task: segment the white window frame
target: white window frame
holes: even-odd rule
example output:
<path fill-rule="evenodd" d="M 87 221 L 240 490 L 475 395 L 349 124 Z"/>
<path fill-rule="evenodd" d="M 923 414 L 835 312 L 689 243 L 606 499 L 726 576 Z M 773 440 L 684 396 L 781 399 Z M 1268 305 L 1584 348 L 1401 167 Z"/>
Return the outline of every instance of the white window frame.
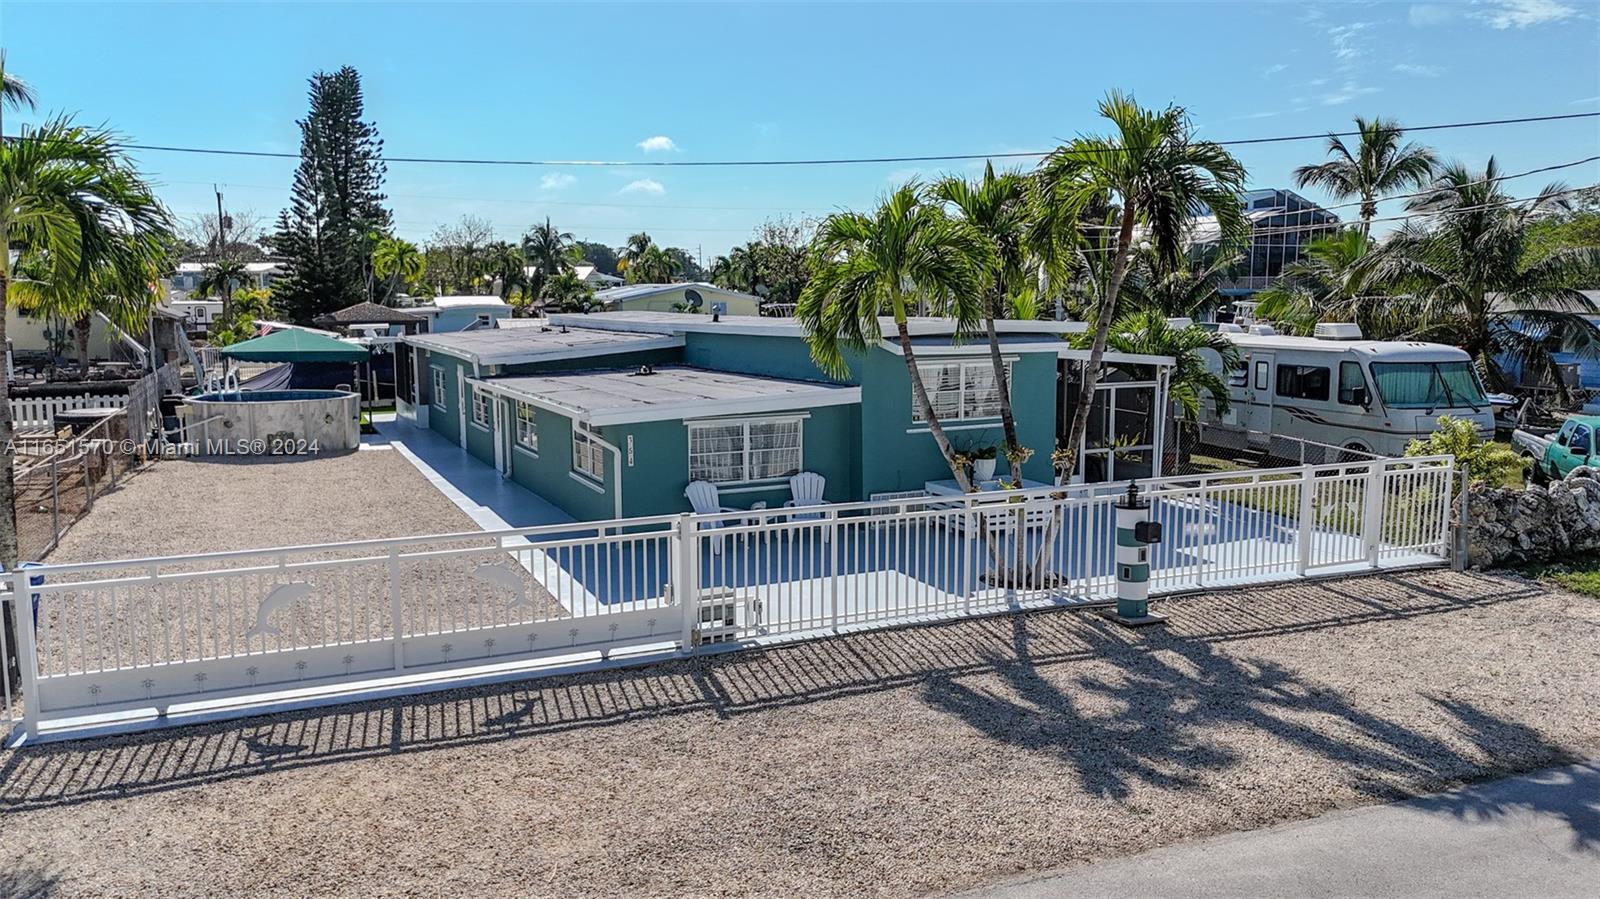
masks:
<path fill-rule="evenodd" d="M 998 398 L 993 412 L 968 414 L 966 410 L 966 393 L 969 388 L 968 370 L 975 368 L 993 375 L 992 359 L 977 359 L 955 359 L 917 363 L 919 373 L 928 392 L 930 402 L 936 410 L 939 406 L 937 384 L 939 371 L 947 366 L 955 365 L 960 367 L 960 375 L 956 395 L 955 415 L 940 416 L 940 421 L 968 421 L 997 419 L 1001 415 Z M 912 420 L 914 424 L 925 425 L 926 421 L 916 400 L 913 386 L 912 391 Z M 1004 359 L 1007 390 L 1014 384 L 1013 370 L 1014 359 Z"/>
<path fill-rule="evenodd" d="M 572 473 L 598 485 L 603 485 L 605 473 L 605 447 L 597 442 L 587 425 L 574 420 L 572 430 Z M 586 467 L 586 463 L 594 466 L 593 469 Z"/>
<path fill-rule="evenodd" d="M 514 405 L 515 430 L 514 435 L 514 446 L 523 452 L 534 456 L 538 454 L 537 408 L 526 402 L 516 401 Z"/>
<path fill-rule="evenodd" d="M 797 432 L 797 443 L 794 470 L 798 472 L 804 471 L 805 415 L 786 415 L 731 419 L 711 419 L 686 422 L 686 436 L 688 444 L 688 477 L 690 481 L 703 480 L 721 487 L 754 484 L 784 483 L 792 474 L 781 475 L 768 478 L 753 479 L 749 477 L 752 467 L 750 431 L 752 426 L 772 424 L 795 424 Z M 728 480 L 717 480 L 707 477 L 695 477 L 694 433 L 699 428 L 725 428 L 733 425 L 741 426 L 742 451 L 738 477 Z"/>
<path fill-rule="evenodd" d="M 446 389 L 445 372 L 442 366 L 429 366 L 433 376 L 431 380 L 432 388 L 430 403 L 432 407 L 441 411 L 446 411 L 447 407 L 445 399 Z"/>
<path fill-rule="evenodd" d="M 494 412 L 492 394 L 473 385 L 467 385 L 470 392 L 468 399 L 471 406 L 470 418 L 473 425 L 482 430 L 489 431 L 492 425 Z M 479 416 L 480 408 L 484 414 L 481 420 Z"/>

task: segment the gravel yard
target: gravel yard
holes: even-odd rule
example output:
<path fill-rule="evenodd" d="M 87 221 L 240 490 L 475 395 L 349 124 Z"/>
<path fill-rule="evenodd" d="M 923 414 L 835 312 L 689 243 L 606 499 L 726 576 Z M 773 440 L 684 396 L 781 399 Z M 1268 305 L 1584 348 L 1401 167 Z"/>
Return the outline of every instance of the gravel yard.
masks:
<path fill-rule="evenodd" d="M 374 450 L 323 457 L 294 459 L 246 458 L 223 461 L 173 460 L 157 463 L 104 495 L 45 560 L 54 563 L 86 562 L 445 533 L 478 532 L 478 527 L 395 450 Z M 375 555 L 381 559 L 358 571 L 332 569 L 303 576 L 316 589 L 287 612 L 283 636 L 246 637 L 262 596 L 291 576 L 266 572 L 226 590 L 204 580 L 48 595 L 41 603 L 41 650 L 45 674 L 96 668 L 104 661 L 116 666 L 205 657 L 218 653 L 323 643 L 336 635 L 352 641 L 390 633 L 385 562 L 369 549 L 294 554 L 290 563 Z M 405 560 L 400 567 L 403 605 L 409 626 L 420 629 L 445 623 L 536 621 L 567 615 L 538 581 L 485 540 L 427 544 L 418 550 L 460 549 L 462 555 Z M 486 563 L 520 574 L 532 605 L 510 609 L 470 573 Z M 164 572 L 277 564 L 272 557 L 163 565 Z M 94 571 L 94 581 L 144 573 L 141 569 Z"/>
<path fill-rule="evenodd" d="M 54 896 L 910 895 L 978 885 L 993 878 L 1131 852 L 1216 832 L 1244 829 L 1600 753 L 1600 601 L 1556 592 L 1509 576 L 1421 572 L 1184 598 L 1159 604 L 1173 618 L 1166 628 L 1126 631 L 1085 612 L 1040 613 L 874 633 L 662 665 L 0 753 L 0 873 L 0 892 L 45 888 Z"/>
<path fill-rule="evenodd" d="M 241 457 L 224 460 L 170 460 L 156 463 L 123 483 L 121 487 L 98 498 L 91 514 L 74 526 L 45 561 L 53 563 L 83 562 L 212 551 L 220 551 L 476 530 L 474 523 L 394 450 L 378 450 L 285 460 L 280 457 Z"/>

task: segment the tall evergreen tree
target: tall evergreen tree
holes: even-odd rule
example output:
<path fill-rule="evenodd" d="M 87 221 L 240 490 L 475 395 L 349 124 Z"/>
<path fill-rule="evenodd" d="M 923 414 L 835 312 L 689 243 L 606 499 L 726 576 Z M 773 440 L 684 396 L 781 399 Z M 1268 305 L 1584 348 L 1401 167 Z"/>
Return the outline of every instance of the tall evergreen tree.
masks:
<path fill-rule="evenodd" d="M 372 244 L 367 235 L 388 231 L 392 221 L 380 189 L 387 169 L 381 159 L 383 145 L 373 122 L 363 120 L 364 106 L 359 73 L 348 65 L 333 73 L 317 72 L 310 80 L 310 112 L 299 124 L 302 133 L 301 160 L 295 174 L 290 207 L 280 213 L 275 246 L 285 261 L 286 275 L 274 289 L 274 301 L 292 319 L 306 324 L 317 316 L 368 299 L 374 288 L 370 258 Z"/>

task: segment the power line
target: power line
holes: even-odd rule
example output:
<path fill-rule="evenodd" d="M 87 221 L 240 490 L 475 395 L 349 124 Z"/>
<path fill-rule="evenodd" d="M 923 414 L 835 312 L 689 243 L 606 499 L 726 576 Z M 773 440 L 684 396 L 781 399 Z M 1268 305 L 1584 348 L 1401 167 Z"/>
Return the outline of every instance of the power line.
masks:
<path fill-rule="evenodd" d="M 386 163 L 439 164 L 485 166 L 582 167 L 672 167 L 676 168 L 806 166 L 940 162 L 1019 158 L 1040 158 L 1056 153 L 1073 155 L 1072 151 L 1058 148 L 1054 151 L 1029 151 L 871 157 L 850 157 L 774 160 L 537 160 L 433 157 L 378 157 Z M 1600 111 L 1435 124 L 1394 129 L 1410 133 L 1454 129 L 1548 122 L 1600 117 Z M 279 151 L 263 151 L 126 143 L 114 143 L 120 149 L 257 158 L 300 159 L 302 154 Z M 1212 141 L 1222 146 L 1242 146 L 1360 136 L 1360 131 L 1345 131 Z M 5 136 L 6 140 L 23 139 L 27 136 Z"/>

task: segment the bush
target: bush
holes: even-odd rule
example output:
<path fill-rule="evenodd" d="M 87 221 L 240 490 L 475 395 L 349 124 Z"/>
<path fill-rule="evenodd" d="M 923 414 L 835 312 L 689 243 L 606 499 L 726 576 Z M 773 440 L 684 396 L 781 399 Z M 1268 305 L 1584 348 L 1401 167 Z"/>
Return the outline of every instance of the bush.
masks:
<path fill-rule="evenodd" d="M 1520 485 L 1527 462 L 1509 446 L 1480 438 L 1472 421 L 1446 416 L 1438 418 L 1438 428 L 1428 438 L 1411 441 L 1406 450 L 1406 456 L 1450 455 L 1454 457 L 1457 465 L 1466 469 L 1473 480 L 1497 487 Z"/>

